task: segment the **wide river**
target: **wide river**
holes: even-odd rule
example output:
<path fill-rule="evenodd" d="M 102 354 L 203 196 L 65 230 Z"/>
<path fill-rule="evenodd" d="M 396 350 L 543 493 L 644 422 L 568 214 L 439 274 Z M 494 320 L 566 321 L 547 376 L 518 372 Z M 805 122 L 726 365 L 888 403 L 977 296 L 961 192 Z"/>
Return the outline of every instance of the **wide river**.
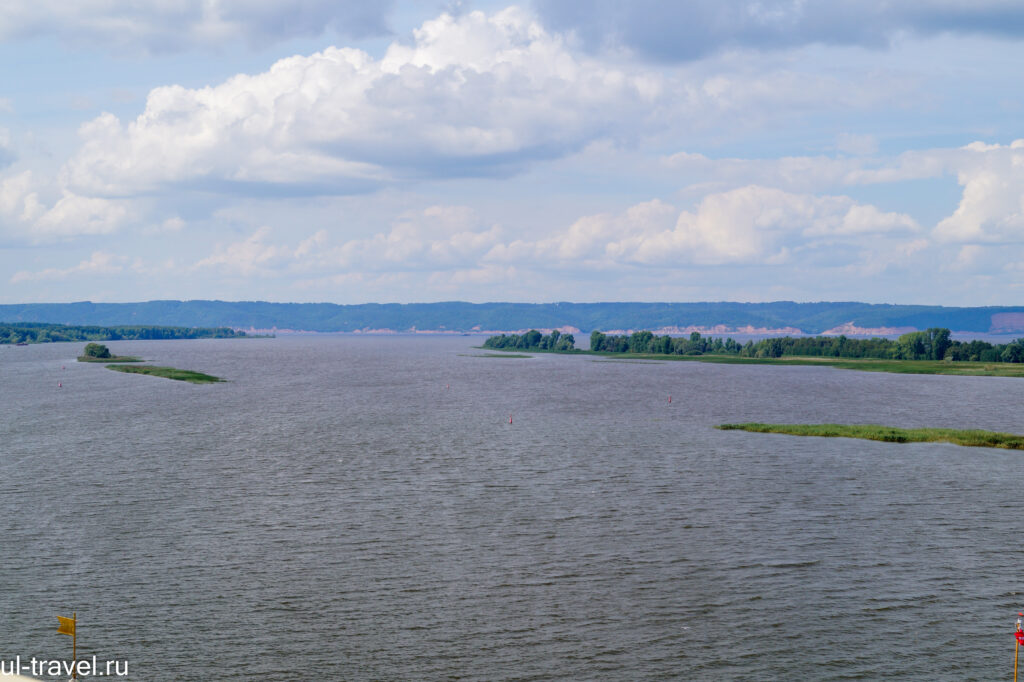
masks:
<path fill-rule="evenodd" d="M 228 382 L 205 386 L 119 373 L 74 361 L 82 343 L 0 348 L 0 660 L 71 657 L 71 638 L 57 634 L 57 615 L 78 614 L 78 655 L 129 663 L 130 680 L 876 680 L 1011 680 L 1014 658 L 1013 623 L 1024 602 L 1024 453 L 938 444 L 896 444 L 717 431 L 713 425 L 738 421 L 879 423 L 904 427 L 945 426 L 1023 432 L 1024 379 L 868 374 L 823 368 L 614 361 L 585 356 L 484 357 L 479 337 L 288 337 L 272 339 L 112 342 L 111 351 L 223 377 Z"/>

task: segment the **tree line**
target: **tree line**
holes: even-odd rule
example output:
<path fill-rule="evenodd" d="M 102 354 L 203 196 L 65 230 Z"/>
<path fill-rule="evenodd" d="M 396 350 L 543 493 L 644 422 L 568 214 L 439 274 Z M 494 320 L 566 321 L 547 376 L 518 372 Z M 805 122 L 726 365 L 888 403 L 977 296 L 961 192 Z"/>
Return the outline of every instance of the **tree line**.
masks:
<path fill-rule="evenodd" d="M 531 330 L 522 335 L 514 334 L 493 336 L 484 341 L 483 347 L 493 349 L 575 351 L 575 340 L 573 334 L 563 334 L 556 329 L 547 335 L 542 335 L 538 330 Z"/>
<path fill-rule="evenodd" d="M 116 326 L 112 327 L 71 325 L 36 323 L 0 323 L 0 344 L 125 340 L 218 338 L 243 337 L 246 333 L 226 327 L 202 328 L 151 326 Z"/>
<path fill-rule="evenodd" d="M 894 340 L 882 338 L 854 339 L 842 335 L 835 337 L 776 337 L 747 342 L 743 345 L 732 339 L 702 337 L 698 332 L 691 333 L 689 337 L 658 336 L 649 331 L 640 331 L 627 335 L 607 335 L 599 331 L 592 332 L 590 338 L 591 351 L 618 353 L 641 353 L 687 355 L 716 354 L 755 358 L 777 358 L 787 356 L 807 356 L 816 357 L 999 362 L 1024 363 L 1024 339 L 1018 339 L 1006 344 L 994 344 L 979 340 L 964 342 L 951 339 L 949 328 L 931 328 L 924 331 L 907 333 Z"/>

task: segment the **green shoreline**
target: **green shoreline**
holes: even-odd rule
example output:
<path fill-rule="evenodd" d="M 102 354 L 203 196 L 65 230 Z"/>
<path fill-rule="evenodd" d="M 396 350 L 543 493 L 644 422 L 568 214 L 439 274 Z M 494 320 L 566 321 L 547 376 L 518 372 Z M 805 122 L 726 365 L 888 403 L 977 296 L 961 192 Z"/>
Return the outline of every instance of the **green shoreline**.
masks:
<path fill-rule="evenodd" d="M 992 376 L 1024 378 L 1024 363 L 992 363 L 963 361 L 953 362 L 926 360 L 837 359 L 817 357 L 793 356 L 778 358 L 750 358 L 727 355 L 680 355 L 641 353 L 623 353 L 585 350 L 557 351 L 542 349 L 498 349 L 477 347 L 485 350 L 495 352 L 540 353 L 553 353 L 567 355 L 587 355 L 624 361 L 635 360 L 682 361 L 745 365 L 754 364 L 784 366 L 822 366 L 851 370 L 906 374 L 921 374 L 967 376 Z"/>
<path fill-rule="evenodd" d="M 739 430 L 761 433 L 774 433 L 799 436 L 854 438 L 897 443 L 943 442 L 970 447 L 983 447 L 1024 450 L 1024 436 L 1014 434 L 979 430 L 966 430 L 942 428 L 930 428 L 904 429 L 873 424 L 859 425 L 827 424 L 791 424 L 737 423 L 715 426 L 721 430 Z"/>
<path fill-rule="evenodd" d="M 198 372 L 168 367 L 145 365 L 130 365 L 108 364 L 106 368 L 126 373 L 149 375 L 198 384 L 225 382 L 225 380 L 214 376 Z"/>

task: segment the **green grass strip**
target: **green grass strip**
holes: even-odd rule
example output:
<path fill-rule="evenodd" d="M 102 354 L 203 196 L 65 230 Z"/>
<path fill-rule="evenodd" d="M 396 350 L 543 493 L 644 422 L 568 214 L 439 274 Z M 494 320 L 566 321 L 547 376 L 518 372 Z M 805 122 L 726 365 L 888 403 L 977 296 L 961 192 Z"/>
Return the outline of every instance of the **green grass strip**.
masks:
<path fill-rule="evenodd" d="M 726 364 L 755 364 L 785 366 L 823 366 L 849 370 L 907 374 L 929 374 L 936 375 L 1024 377 L 1024 363 L 998 363 L 863 359 L 845 359 L 797 356 L 786 356 L 779 358 L 752 358 L 723 355 L 682 356 L 649 354 L 637 354 L 630 357 L 666 360 L 676 360 Z M 606 354 L 612 356 L 620 356 L 623 354 Z"/>
<path fill-rule="evenodd" d="M 78 362 L 106 363 L 129 363 L 144 362 L 141 358 L 133 356 L 112 356 L 104 358 L 99 358 L 85 355 L 76 357 Z"/>
<path fill-rule="evenodd" d="M 214 376 L 198 372 L 167 367 L 140 365 L 107 365 L 108 369 L 127 373 L 142 374 L 199 384 L 221 382 L 225 380 Z"/>
<path fill-rule="evenodd" d="M 821 357 L 787 356 L 776 358 L 753 358 L 734 355 L 718 355 L 714 354 L 688 355 L 639 353 L 620 353 L 601 351 L 578 350 L 573 352 L 537 350 L 530 349 L 530 353 L 553 353 L 580 355 L 591 355 L 628 361 L 645 360 L 696 362 L 723 364 L 794 366 L 821 366 L 851 370 L 906 374 L 921 374 L 967 376 L 995 376 L 1024 378 L 1024 363 L 947 362 L 943 361 L 838 358 Z M 513 353 L 515 349 L 491 349 L 500 353 Z"/>
<path fill-rule="evenodd" d="M 855 438 L 887 442 L 909 443 L 916 442 L 946 442 L 962 446 L 1013 449 L 1024 449 L 1024 436 L 1012 434 L 979 430 L 966 430 L 939 428 L 904 429 L 873 424 L 861 425 L 827 424 L 788 424 L 738 423 L 736 424 L 723 424 L 715 427 L 722 430 L 740 430 L 763 433 L 777 433 L 800 436 L 834 437 Z"/>
<path fill-rule="evenodd" d="M 464 357 L 489 358 L 521 358 L 519 359 L 528 358 L 532 358 L 532 355 L 517 353 L 500 352 L 502 353 L 467 354 L 459 354 Z"/>

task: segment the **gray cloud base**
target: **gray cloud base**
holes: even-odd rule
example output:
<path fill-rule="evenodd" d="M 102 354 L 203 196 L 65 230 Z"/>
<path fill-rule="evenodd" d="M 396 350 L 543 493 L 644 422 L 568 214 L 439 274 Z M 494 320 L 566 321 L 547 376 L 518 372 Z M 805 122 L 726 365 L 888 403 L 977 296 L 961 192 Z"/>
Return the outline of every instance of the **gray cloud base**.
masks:
<path fill-rule="evenodd" d="M 291 39 L 318 36 L 331 29 L 341 36 L 357 39 L 390 34 L 388 19 L 394 4 L 393 0 L 292 0 L 288 2 L 241 0 L 221 0 L 215 3 L 187 0 L 170 3 L 122 3 L 93 0 L 65 3 L 54 0 L 6 0 L 0 14 L 0 42 L 43 36 L 57 36 L 66 44 L 78 47 L 98 47 L 111 52 L 169 53 L 195 48 L 220 49 L 226 42 L 240 41 L 256 48 Z"/>
<path fill-rule="evenodd" d="M 1024 5 L 1004 0 L 920 0 L 913 2 L 888 2 L 884 0 L 693 0 L 667 3 L 660 0 L 637 0 L 627 3 L 609 0 L 581 3 L 570 0 L 536 0 L 536 9 L 550 28 L 574 32 L 590 49 L 627 48 L 644 56 L 666 61 L 694 60 L 727 49 L 771 50 L 816 44 L 885 47 L 902 33 L 929 35 L 942 33 L 985 34 L 1008 38 L 1024 37 Z"/>

